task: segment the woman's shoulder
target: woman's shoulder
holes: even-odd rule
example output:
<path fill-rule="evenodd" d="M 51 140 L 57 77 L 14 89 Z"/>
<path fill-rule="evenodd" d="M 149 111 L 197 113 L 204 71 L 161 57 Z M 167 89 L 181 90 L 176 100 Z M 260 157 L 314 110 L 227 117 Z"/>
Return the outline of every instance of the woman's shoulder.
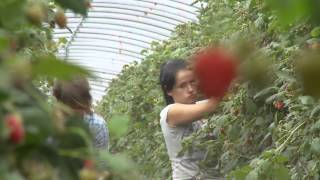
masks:
<path fill-rule="evenodd" d="M 167 114 L 170 107 L 174 105 L 175 104 L 170 104 L 166 106 L 161 110 L 160 115 L 161 116 L 162 116 Z"/>
<path fill-rule="evenodd" d="M 90 114 L 86 114 L 85 117 L 86 120 L 89 121 L 90 124 L 98 124 L 105 125 L 106 123 L 105 119 L 100 115 L 96 113 L 92 113 Z"/>

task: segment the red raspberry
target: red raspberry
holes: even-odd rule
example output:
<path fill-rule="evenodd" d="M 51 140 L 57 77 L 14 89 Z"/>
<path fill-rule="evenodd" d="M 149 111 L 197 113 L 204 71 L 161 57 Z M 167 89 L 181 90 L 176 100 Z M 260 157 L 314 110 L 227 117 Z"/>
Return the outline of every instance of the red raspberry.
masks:
<path fill-rule="evenodd" d="M 278 110 L 280 110 L 284 109 L 285 104 L 281 101 L 276 101 L 273 103 L 274 107 Z"/>
<path fill-rule="evenodd" d="M 94 167 L 94 163 L 91 159 L 88 159 L 84 160 L 84 168 L 88 169 L 92 169 Z"/>
<path fill-rule="evenodd" d="M 25 137 L 25 133 L 21 118 L 19 116 L 12 114 L 5 116 L 5 121 L 7 126 L 9 129 L 9 137 L 11 142 L 15 144 L 17 144 L 23 141 L 24 137 Z"/>
<path fill-rule="evenodd" d="M 219 98 L 224 96 L 228 89 L 232 81 L 236 76 L 236 63 L 235 59 L 224 51 L 220 49 L 214 48 L 209 48 L 204 51 L 195 57 L 195 73 L 199 81 L 199 89 L 208 97 L 217 97 Z"/>

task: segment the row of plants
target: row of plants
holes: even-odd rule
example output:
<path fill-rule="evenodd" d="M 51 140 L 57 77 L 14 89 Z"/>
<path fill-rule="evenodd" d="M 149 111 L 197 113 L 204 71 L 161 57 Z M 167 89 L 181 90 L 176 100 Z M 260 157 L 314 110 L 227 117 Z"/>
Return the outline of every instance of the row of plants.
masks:
<path fill-rule="evenodd" d="M 199 11 L 198 22 L 187 23 L 177 26 L 170 39 L 160 42 L 153 42 L 151 48 L 140 52 L 146 57 L 139 63 L 133 63 L 125 67 L 119 76 L 111 82 L 106 94 L 96 108 L 107 120 L 119 114 L 126 114 L 130 119 L 128 133 L 122 137 L 112 137 L 111 151 L 115 153 L 126 152 L 139 166 L 141 172 L 148 179 L 171 179 L 171 169 L 159 123 L 159 113 L 165 105 L 158 79 L 161 64 L 169 59 L 182 58 L 187 59 L 203 48 L 209 46 L 223 46 L 232 50 L 241 61 L 239 77 L 229 92 L 224 98 L 216 112 L 208 117 L 208 124 L 203 130 L 184 141 L 184 150 L 188 150 L 191 145 L 195 145 L 208 151 L 206 158 L 200 165 L 205 169 L 213 169 L 216 174 L 236 179 L 319 179 L 319 160 L 318 155 L 320 151 L 319 130 L 319 79 L 319 17 L 317 9 L 319 5 L 317 1 L 253 0 L 197 0 L 193 3 L 201 3 L 202 7 Z M 212 134 L 216 139 L 208 139 L 207 134 Z"/>

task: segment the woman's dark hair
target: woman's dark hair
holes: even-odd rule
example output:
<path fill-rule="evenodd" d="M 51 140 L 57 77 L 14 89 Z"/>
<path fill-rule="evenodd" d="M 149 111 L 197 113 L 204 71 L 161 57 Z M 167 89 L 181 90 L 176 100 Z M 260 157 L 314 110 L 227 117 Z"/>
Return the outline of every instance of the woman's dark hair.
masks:
<path fill-rule="evenodd" d="M 89 111 L 91 106 L 92 98 L 90 93 L 90 89 L 89 84 L 86 78 L 81 76 L 77 76 L 69 80 L 64 81 L 60 80 L 55 82 L 53 89 L 53 94 L 56 98 L 58 100 L 74 109 L 84 110 L 85 111 Z"/>
<path fill-rule="evenodd" d="M 172 59 L 174 60 L 170 60 L 163 64 L 162 64 L 160 72 L 160 83 L 163 93 L 165 100 L 167 105 L 175 103 L 172 97 L 167 94 L 168 92 L 172 90 L 175 84 L 176 78 L 176 74 L 181 70 L 187 69 L 187 64 L 184 60 L 180 59 Z"/>

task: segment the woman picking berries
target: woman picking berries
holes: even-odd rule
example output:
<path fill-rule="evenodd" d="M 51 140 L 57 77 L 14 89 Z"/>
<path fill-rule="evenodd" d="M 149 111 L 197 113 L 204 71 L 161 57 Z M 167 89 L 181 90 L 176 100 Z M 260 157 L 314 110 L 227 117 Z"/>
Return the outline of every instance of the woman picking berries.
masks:
<path fill-rule="evenodd" d="M 207 51 L 197 56 L 194 65 L 194 70 L 190 69 L 185 61 L 181 60 L 171 60 L 162 65 L 160 73 L 160 83 L 167 106 L 160 112 L 160 122 L 172 168 L 172 174 L 173 180 L 210 179 L 225 179 L 220 177 L 215 177 L 206 172 L 202 172 L 197 164 L 205 158 L 205 151 L 197 149 L 194 147 L 189 151 L 181 155 L 182 145 L 182 140 L 201 128 L 202 119 L 205 114 L 213 112 L 217 108 L 219 101 L 224 95 L 235 76 L 235 66 L 228 56 L 222 52 L 214 50 L 215 51 Z M 210 98 L 206 101 L 200 103 L 196 103 L 199 96 L 198 87 L 204 95 Z"/>

